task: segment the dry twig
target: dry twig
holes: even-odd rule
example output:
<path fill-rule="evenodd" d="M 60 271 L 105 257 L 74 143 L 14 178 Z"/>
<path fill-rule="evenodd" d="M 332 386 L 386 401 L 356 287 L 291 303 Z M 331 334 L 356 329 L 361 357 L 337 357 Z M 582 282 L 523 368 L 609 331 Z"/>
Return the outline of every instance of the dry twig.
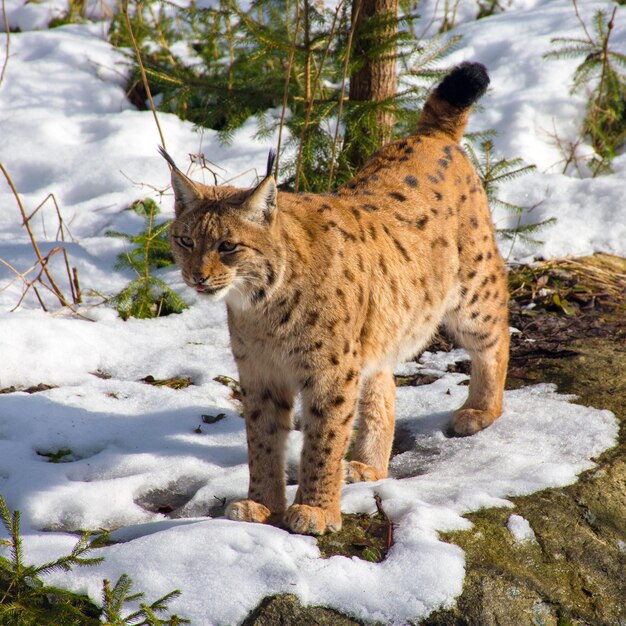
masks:
<path fill-rule="evenodd" d="M 5 53 L 5 58 L 3 62 L 2 70 L 0 72 L 0 85 L 4 78 L 6 70 L 8 63 L 10 52 L 10 30 L 7 17 L 6 11 L 5 0 L 2 0 L 2 13 L 6 36 Z"/>
<path fill-rule="evenodd" d="M 300 17 L 299 2 L 296 5 L 296 20 L 293 37 L 292 45 L 290 51 L 286 75 L 285 83 L 279 128 L 279 132 L 275 163 L 275 179 L 278 180 L 279 163 L 282 135 L 287 107 L 289 85 L 291 78 L 294 57 L 297 46 L 297 37 L 300 24 Z M 296 176 L 296 187 L 298 183 L 298 179 Z"/>
<path fill-rule="evenodd" d="M 352 47 L 352 43 L 362 2 L 360 0 L 356 0 L 356 4 L 353 12 L 351 28 L 349 34 L 346 46 L 346 56 L 344 64 L 339 100 L 337 120 L 334 137 L 329 176 L 327 187 L 327 191 L 330 192 L 334 173 L 335 159 L 339 136 L 339 130 L 342 116 L 349 62 Z"/>
<path fill-rule="evenodd" d="M 302 157 L 305 141 L 305 137 L 310 121 L 315 100 L 316 93 L 321 90 L 322 85 L 321 82 L 322 74 L 326 59 L 330 49 L 335 34 L 338 17 L 341 10 L 343 8 L 344 0 L 341 0 L 336 7 L 330 32 L 328 36 L 328 41 L 319 65 L 313 85 L 313 91 L 310 95 L 306 111 L 305 118 L 300 138 L 300 142 L 297 160 L 297 168 L 295 178 L 295 190 L 298 190 L 300 176 L 302 165 Z"/>
<path fill-rule="evenodd" d="M 374 498 L 378 513 L 383 517 L 387 526 L 387 549 L 391 548 L 393 544 L 393 524 L 387 514 L 382 505 L 382 501 L 379 495 L 375 493 Z"/>
<path fill-rule="evenodd" d="M 49 272 L 47 268 L 47 264 L 51 253 L 44 259 L 31 228 L 23 205 L 11 178 L 1 162 L 0 169 L 4 175 L 15 198 L 22 216 L 23 224 L 26 229 L 38 260 L 42 267 L 42 271 L 48 279 L 52 290 L 63 306 L 70 306 L 66 300 L 54 279 Z"/>
<path fill-rule="evenodd" d="M 39 211 L 46 203 L 47 201 L 51 199 L 54 205 L 58 221 L 58 225 L 55 237 L 58 241 L 59 237 L 65 243 L 65 232 L 66 228 L 62 217 L 58 203 L 53 193 L 49 193 L 46 197 L 26 218 L 29 222 Z M 73 238 L 68 229 L 69 238 L 73 240 Z M 43 225 L 45 236 L 45 222 Z"/>
<path fill-rule="evenodd" d="M 30 225 L 30 221 L 38 212 L 48 199 L 52 197 L 56 209 L 59 222 L 57 233 L 65 240 L 63 221 L 57 202 L 53 195 L 49 194 L 43 202 L 28 216 L 12 179 L 2 163 L 0 163 L 0 170 L 3 174 L 14 196 L 22 218 L 22 223 L 29 237 L 31 245 L 37 260 L 26 272 L 21 272 L 5 260 L 0 259 L 1 263 L 15 273 L 16 278 L 9 282 L 2 290 L 6 289 L 16 281 L 21 279 L 24 284 L 24 290 L 13 311 L 20 307 L 31 288 L 43 311 L 47 312 L 48 310 L 40 292 L 38 286 L 53 294 L 62 306 L 70 310 L 75 314 L 85 319 L 89 319 L 74 308 L 82 299 L 77 269 L 71 268 L 65 246 L 55 246 L 45 256 L 41 251 Z M 62 255 L 68 282 L 71 298 L 67 298 L 52 275 L 49 266 L 52 259 L 58 254 Z M 29 274 L 36 271 L 35 277 L 30 278 Z"/>
<path fill-rule="evenodd" d="M 162 147 L 166 149 L 166 145 L 164 137 L 158 118 L 155 105 L 152 96 L 140 50 L 133 31 L 128 10 L 129 6 L 128 0 L 125 0 L 123 7 L 123 12 L 128 31 L 138 63 L 142 80 L 150 105 L 151 109 L 160 137 Z M 141 2 L 137 2 L 138 11 L 141 11 Z"/>

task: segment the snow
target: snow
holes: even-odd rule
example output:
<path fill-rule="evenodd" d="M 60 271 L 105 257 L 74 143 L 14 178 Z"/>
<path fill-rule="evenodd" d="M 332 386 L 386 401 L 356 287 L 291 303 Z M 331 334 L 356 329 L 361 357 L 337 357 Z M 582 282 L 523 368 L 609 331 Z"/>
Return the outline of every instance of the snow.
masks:
<path fill-rule="evenodd" d="M 486 506 L 511 506 L 506 497 L 573 482 L 577 473 L 594 465 L 588 459 L 612 444 L 617 429 L 611 413 L 570 404 L 546 385 L 508 393 L 505 414 L 489 429 L 470 439 L 447 439 L 443 433 L 453 411 L 465 395 L 462 375 L 445 374 L 433 385 L 398 390 L 398 426 L 409 429 L 416 438 L 414 449 L 394 458 L 391 475 L 403 475 L 408 467 L 413 478 L 347 486 L 344 491 L 344 512 L 373 512 L 376 492 L 395 525 L 395 544 L 386 560 L 378 565 L 341 557 L 321 560 L 313 539 L 291 535 L 274 528 L 201 518 L 218 500 L 244 495 L 247 482 L 246 451 L 242 420 L 234 410 L 223 387 L 209 381 L 183 392 L 154 388 L 133 380 L 98 379 L 33 395 L 17 394 L 2 398 L 0 427 L 2 492 L 28 523 L 27 557 L 38 561 L 71 547 L 76 537 L 58 532 L 87 528 L 121 528 L 112 537 L 122 543 L 103 550 L 107 560 L 98 568 L 50 577 L 50 581 L 98 597 L 102 578 L 116 579 L 124 571 L 155 598 L 178 586 L 184 593 L 171 607 L 199 623 L 237 624 L 265 594 L 294 592 L 305 602 L 333 606 L 363 618 L 399 624 L 450 603 L 461 590 L 464 566 L 463 551 L 438 539 L 438 532 L 469 527 L 462 514 Z M 184 494 L 186 502 L 171 521 L 138 505 L 160 489 Z M 52 465 L 35 453 L 70 447 L 76 460 Z M 226 412 L 226 418 L 195 433 L 202 413 Z M 299 436 L 294 436 L 289 445 L 299 449 Z"/>
<path fill-rule="evenodd" d="M 439 532 L 471 527 L 463 515 L 484 506 L 512 506 L 508 497 L 569 484 L 615 441 L 618 426 L 611 412 L 580 406 L 545 384 L 506 393 L 504 415 L 488 429 L 468 439 L 449 439 L 443 434 L 453 412 L 467 396 L 466 375 L 446 372 L 449 366 L 468 357 L 460 350 L 447 354 L 424 353 L 418 363 L 400 365 L 397 373 L 435 375 L 433 384 L 398 388 L 397 424 L 414 438 L 412 449 L 393 458 L 390 479 L 344 487 L 343 512 L 374 512 L 376 493 L 395 525 L 394 546 L 381 564 L 340 557 L 321 559 L 314 540 L 272 527 L 231 522 L 218 516 L 223 500 L 244 495 L 248 486 L 244 424 L 229 389 L 213 379 L 219 375 L 238 377 L 229 347 L 224 310 L 185 292 L 177 269 L 165 270 L 160 275 L 192 305 L 185 313 L 154 320 L 120 320 L 112 309 L 94 305 L 100 300 L 90 289 L 111 296 L 133 277 L 112 267 L 125 243 L 105 236 L 107 229 L 137 233 L 143 221 L 125 208 L 135 199 L 154 196 L 166 218 L 173 215 L 167 168 L 155 148 L 161 142 L 150 112 L 136 111 L 125 97 L 126 57 L 105 43 L 100 1 L 87 8 L 94 22 L 46 30 L 48 21 L 66 11 L 61 0 L 34 3 L 6 0 L 7 18 L 13 29 L 7 70 L 0 88 L 1 159 L 28 214 L 53 193 L 63 219 L 70 265 L 76 267 L 87 301 L 84 312 L 92 321 L 62 314 L 53 297 L 45 296 L 50 313 L 43 313 L 31 291 L 14 313 L 24 285 L 10 269 L 0 265 L 0 388 L 56 385 L 46 392 L 0 394 L 0 491 L 11 509 L 21 509 L 26 559 L 41 563 L 68 551 L 76 541 L 74 530 L 108 528 L 117 543 L 99 551 L 106 559 L 99 567 L 48 576 L 48 582 L 100 597 L 102 579 L 129 574 L 150 600 L 178 587 L 183 592 L 170 609 L 200 625 L 237 624 L 266 594 L 293 592 L 305 603 L 328 605 L 363 619 L 398 625 L 418 620 L 439 607 L 451 606 L 464 585 L 464 551 L 439 539 Z M 450 57 L 450 64 L 470 58 L 488 65 L 493 86 L 472 119 L 471 130 L 495 128 L 497 151 L 538 165 L 538 171 L 501 187 L 503 199 L 532 206 L 532 221 L 557 217 L 557 224 L 541 232 L 542 245 L 502 242 L 502 251 L 516 259 L 608 252 L 626 255 L 626 205 L 622 202 L 626 157 L 623 152 L 613 161 L 614 173 L 593 179 L 561 173 L 561 155 L 550 134 L 574 141 L 584 113 L 584 96 L 569 94 L 569 82 L 577 61 L 543 60 L 552 36 L 578 36 L 579 27 L 568 0 L 514 0 L 507 12 L 476 22 L 463 2 L 455 31 L 465 35 L 461 48 Z M 211 131 L 198 132 L 172 115 L 159 115 L 169 152 L 186 168 L 189 154 L 206 154 L 224 181 L 239 175 L 235 184 L 250 185 L 274 140 L 256 141 L 252 119 L 223 147 Z M 0 257 L 24 273 L 35 259 L 13 195 L 4 179 L 0 183 Z M 30 224 L 44 253 L 53 248 L 59 219 L 49 198 Z M 193 384 L 182 390 L 151 386 L 141 380 L 189 375 Z M 626 8 L 618 7 L 613 43 L 622 53 L 626 49 Z M 530 535 L 522 517 L 511 515 L 508 526 L 516 539 Z M 164 492 L 176 497 L 177 507 L 170 518 L 157 511 Z M 590 0 L 580 7 L 585 20 L 611 2 Z M 295 464 L 301 445 L 300 432 L 290 435 L 288 458 Z M 63 463 L 50 463 L 45 454 L 70 450 Z M 421 10 L 425 27 L 436 1 L 429 0 Z M 226 416 L 214 424 L 203 424 L 202 414 Z M 510 217 L 496 213 L 497 226 L 511 226 Z M 64 268 L 56 258 L 49 267 L 56 277 Z M 191 176 L 211 178 L 195 165 Z"/>
<path fill-rule="evenodd" d="M 507 527 L 514 539 L 518 543 L 536 543 L 536 536 L 528 520 L 517 514 L 512 514 L 507 521 Z"/>

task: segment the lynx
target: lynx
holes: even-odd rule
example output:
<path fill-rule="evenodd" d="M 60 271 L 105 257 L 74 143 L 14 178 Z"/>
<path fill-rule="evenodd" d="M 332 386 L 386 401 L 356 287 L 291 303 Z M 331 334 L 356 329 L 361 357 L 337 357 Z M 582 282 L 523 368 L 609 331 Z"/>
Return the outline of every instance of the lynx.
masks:
<path fill-rule="evenodd" d="M 378 480 L 387 476 L 394 426 L 395 396 L 394 365 L 422 351 L 440 324 L 471 354 L 471 378 L 467 400 L 455 413 L 451 428 L 457 436 L 471 435 L 491 424 L 500 415 L 509 349 L 507 275 L 495 242 L 492 220 L 481 182 L 459 143 L 472 105 L 486 90 L 489 80 L 485 67 L 477 63 L 465 63 L 453 69 L 429 95 L 415 133 L 382 148 L 353 179 L 331 194 L 278 192 L 269 157 L 266 177 L 253 189 L 204 185 L 190 180 L 161 149 L 170 166 L 175 197 L 175 215 L 170 234 L 174 255 L 186 284 L 205 297 L 225 300 L 233 354 L 239 371 L 247 437 L 250 480 L 247 498 L 229 503 L 227 517 L 250 522 L 283 522 L 292 532 L 316 535 L 341 529 L 340 494 L 343 481 Z M 295 397 L 299 392 L 302 400 L 301 424 L 304 440 L 295 502 L 286 507 L 284 457 Z M 359 426 L 350 462 L 344 461 L 356 414 Z"/>

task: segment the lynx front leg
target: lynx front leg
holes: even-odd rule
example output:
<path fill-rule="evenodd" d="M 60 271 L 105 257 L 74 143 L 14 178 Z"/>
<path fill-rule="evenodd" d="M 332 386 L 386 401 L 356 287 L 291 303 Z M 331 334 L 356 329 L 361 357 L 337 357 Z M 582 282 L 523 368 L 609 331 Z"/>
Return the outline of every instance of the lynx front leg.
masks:
<path fill-rule="evenodd" d="M 288 509 L 284 519 L 287 526 L 296 533 L 319 535 L 329 531 L 338 531 L 341 527 L 340 494 L 343 481 L 343 458 L 347 447 L 352 426 L 356 401 L 356 386 L 353 373 L 348 373 L 346 386 L 334 384 L 328 385 L 329 391 L 308 394 L 304 395 L 304 443 L 300 466 L 299 485 L 294 504 Z"/>
<path fill-rule="evenodd" d="M 377 372 L 363 384 L 360 394 L 359 405 L 359 419 L 358 432 L 352 456 L 353 460 L 346 464 L 346 478 L 347 482 L 368 481 L 375 481 L 386 477 L 388 472 L 388 466 L 393 440 L 395 417 L 395 405 L 396 389 L 392 370 Z"/>
<path fill-rule="evenodd" d="M 252 522 L 265 522 L 280 518 L 285 510 L 285 485 L 284 456 L 287 436 L 291 427 L 291 411 L 293 400 L 293 394 L 277 386 L 264 386 L 248 388 L 242 387 L 247 389 L 244 399 L 244 413 L 246 425 L 250 479 L 249 484 L 248 499 L 233 502 L 228 506 L 226 514 L 229 519 Z"/>

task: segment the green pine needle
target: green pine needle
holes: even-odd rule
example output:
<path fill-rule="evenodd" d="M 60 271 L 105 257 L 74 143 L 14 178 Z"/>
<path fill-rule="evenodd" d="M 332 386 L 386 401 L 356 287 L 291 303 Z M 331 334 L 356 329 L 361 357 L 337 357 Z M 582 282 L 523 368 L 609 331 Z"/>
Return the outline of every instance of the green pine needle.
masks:
<path fill-rule="evenodd" d="M 609 18 L 602 9 L 594 12 L 591 33 L 583 21 L 581 25 L 585 33 L 585 38 L 568 38 L 556 37 L 551 40 L 554 48 L 544 57 L 556 59 L 579 58 L 583 59 L 574 72 L 572 79 L 571 94 L 584 90 L 588 92 L 587 109 L 582 128 L 582 135 L 589 137 L 596 154 L 588 163 L 593 176 L 611 172 L 611 162 L 618 150 L 626 141 L 626 76 L 618 71 L 617 66 L 626 68 L 626 55 L 616 52 L 610 48 L 610 40 L 616 14 L 616 6 Z"/>
<path fill-rule="evenodd" d="M 523 165 L 523 160 L 519 158 L 507 159 L 494 155 L 494 145 L 492 139 L 496 134 L 494 129 L 466 137 L 468 141 L 464 146 L 468 155 L 478 174 L 492 209 L 497 206 L 518 217 L 516 226 L 512 228 L 500 229 L 496 231 L 502 238 L 514 242 L 518 239 L 533 244 L 542 243 L 530 236 L 546 226 L 555 222 L 554 218 L 523 225 L 521 224 L 522 216 L 528 212 L 528 208 L 499 199 L 498 194 L 501 183 L 512 180 L 536 170 L 536 165 Z"/>
<path fill-rule="evenodd" d="M 137 276 L 123 289 L 109 300 L 116 309 L 124 321 L 131 317 L 141 319 L 152 318 L 173 313 L 181 313 L 188 305 L 162 280 L 153 275 L 154 271 L 172 265 L 173 259 L 167 235 L 170 222 L 155 224 L 155 219 L 160 210 L 152 199 L 146 199 L 134 202 L 129 208 L 144 218 L 145 222 L 143 231 L 136 235 L 131 235 L 114 231 L 107 231 L 108 236 L 121 238 L 135 246 L 118 255 L 115 265 L 115 269 L 131 269 Z"/>

